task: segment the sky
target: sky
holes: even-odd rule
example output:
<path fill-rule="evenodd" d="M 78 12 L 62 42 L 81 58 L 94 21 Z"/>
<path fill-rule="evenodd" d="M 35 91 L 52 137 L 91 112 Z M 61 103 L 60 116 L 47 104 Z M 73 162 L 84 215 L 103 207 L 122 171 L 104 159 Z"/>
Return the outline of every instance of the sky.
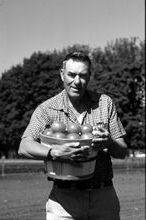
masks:
<path fill-rule="evenodd" d="M 106 43 L 113 41 L 118 38 L 126 38 L 137 37 L 141 40 L 145 39 L 144 33 L 145 19 L 145 0 L 0 0 L 0 74 L 9 69 L 13 66 L 18 64 L 22 64 L 24 58 L 28 58 L 35 52 L 41 51 L 42 52 L 53 51 L 54 49 L 59 50 L 75 44 L 83 44 L 88 45 L 92 48 L 102 47 L 103 48 L 108 44 Z"/>

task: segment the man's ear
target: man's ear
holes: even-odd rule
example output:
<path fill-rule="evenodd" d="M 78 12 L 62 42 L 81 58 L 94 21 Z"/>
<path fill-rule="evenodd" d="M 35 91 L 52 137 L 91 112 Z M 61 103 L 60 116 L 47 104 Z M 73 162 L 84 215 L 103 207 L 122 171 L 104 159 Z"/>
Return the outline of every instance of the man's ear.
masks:
<path fill-rule="evenodd" d="M 61 69 L 60 71 L 60 75 L 63 82 L 64 82 L 64 69 Z"/>

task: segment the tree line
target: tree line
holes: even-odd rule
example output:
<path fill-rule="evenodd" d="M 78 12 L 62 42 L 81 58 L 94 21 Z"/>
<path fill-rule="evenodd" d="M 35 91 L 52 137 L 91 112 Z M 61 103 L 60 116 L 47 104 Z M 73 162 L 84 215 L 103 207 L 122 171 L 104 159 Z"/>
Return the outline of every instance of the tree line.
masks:
<path fill-rule="evenodd" d="M 19 64 L 4 72 L 0 80 L 0 156 L 4 155 L 7 157 L 17 157 L 17 152 L 22 135 L 30 119 L 32 113 L 37 106 L 37 105 L 61 91 L 63 87 L 59 74 L 59 70 L 63 59 L 66 54 L 73 51 L 83 51 L 89 55 L 93 63 L 92 68 L 91 80 L 88 86 L 90 90 L 104 92 L 112 97 L 117 107 L 118 113 L 127 132 L 126 141 L 130 149 L 145 149 L 145 84 L 144 51 L 145 45 L 144 41 L 137 42 L 137 38 L 123 39 L 117 39 L 114 41 L 109 43 L 102 49 L 99 47 L 95 48 L 91 48 L 87 45 L 75 45 L 65 48 L 60 51 L 55 50 L 51 52 L 34 52 L 30 58 L 24 58 L 22 65 Z"/>

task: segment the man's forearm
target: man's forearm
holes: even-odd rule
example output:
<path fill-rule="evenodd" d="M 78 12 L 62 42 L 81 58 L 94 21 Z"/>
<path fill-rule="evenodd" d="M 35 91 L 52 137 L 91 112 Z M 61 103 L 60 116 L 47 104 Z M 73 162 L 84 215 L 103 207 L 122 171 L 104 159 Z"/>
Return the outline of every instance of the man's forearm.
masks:
<path fill-rule="evenodd" d="M 116 158 L 123 159 L 127 156 L 128 152 L 128 149 L 126 144 L 123 139 L 118 139 L 116 140 L 110 139 L 108 147 L 110 153 L 112 157 Z"/>
<path fill-rule="evenodd" d="M 23 139 L 20 144 L 18 152 L 19 155 L 30 159 L 43 160 L 45 160 L 47 157 L 47 153 L 48 155 L 49 150 L 51 147 L 51 145 L 45 146 L 33 140 L 25 139 Z"/>

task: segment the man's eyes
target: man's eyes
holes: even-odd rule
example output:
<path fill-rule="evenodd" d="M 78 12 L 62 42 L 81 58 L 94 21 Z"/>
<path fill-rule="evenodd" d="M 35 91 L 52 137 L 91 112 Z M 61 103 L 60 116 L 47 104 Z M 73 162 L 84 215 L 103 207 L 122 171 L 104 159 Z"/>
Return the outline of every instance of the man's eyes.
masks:
<path fill-rule="evenodd" d="M 69 73 L 68 75 L 73 78 L 75 78 L 76 74 L 74 73 Z"/>
<path fill-rule="evenodd" d="M 78 76 L 78 74 L 74 73 L 68 73 L 68 74 L 71 78 L 75 78 L 76 76 L 77 74 Z M 84 74 L 79 74 L 79 76 L 81 78 L 85 79 L 87 76 Z"/>

